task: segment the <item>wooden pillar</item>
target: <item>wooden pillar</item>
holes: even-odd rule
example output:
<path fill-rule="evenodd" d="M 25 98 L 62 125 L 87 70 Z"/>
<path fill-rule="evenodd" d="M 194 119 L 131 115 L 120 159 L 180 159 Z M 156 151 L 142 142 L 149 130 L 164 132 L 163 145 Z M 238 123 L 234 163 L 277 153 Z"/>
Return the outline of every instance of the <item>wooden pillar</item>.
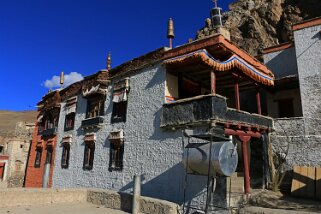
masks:
<path fill-rule="evenodd" d="M 251 138 L 250 136 L 239 136 L 240 141 L 241 139 L 242 147 L 243 160 L 244 168 L 244 182 L 245 194 L 249 194 L 250 192 L 250 180 L 249 165 L 247 149 L 247 146 Z"/>
<path fill-rule="evenodd" d="M 257 109 L 257 113 L 261 115 L 262 114 L 261 107 L 261 99 L 260 94 L 258 86 L 256 90 L 256 95 Z"/>
<path fill-rule="evenodd" d="M 235 108 L 238 110 L 240 110 L 240 103 L 239 88 L 238 78 L 236 75 L 235 80 L 234 88 L 235 94 L 235 104 L 236 104 Z"/>
<path fill-rule="evenodd" d="M 213 69 L 211 72 L 211 94 L 214 95 L 216 94 L 216 75 Z"/>

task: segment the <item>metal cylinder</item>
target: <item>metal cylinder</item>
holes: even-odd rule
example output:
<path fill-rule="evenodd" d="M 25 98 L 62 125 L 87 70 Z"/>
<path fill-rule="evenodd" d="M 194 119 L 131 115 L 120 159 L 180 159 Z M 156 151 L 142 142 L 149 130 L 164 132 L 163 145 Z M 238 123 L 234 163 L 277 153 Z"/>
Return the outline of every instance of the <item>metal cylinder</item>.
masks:
<path fill-rule="evenodd" d="M 183 159 L 183 163 L 186 168 L 190 172 L 203 175 L 214 174 L 225 176 L 231 176 L 233 172 L 235 172 L 238 162 L 238 156 L 236 148 L 232 142 L 226 141 L 228 142 L 216 142 L 212 143 L 212 148 L 210 143 L 203 144 L 199 143 L 192 144 L 187 147 L 184 152 Z M 208 171 L 210 167 L 210 172 Z M 211 154 L 211 157 L 208 156 Z M 212 150 L 210 153 L 210 149 Z"/>

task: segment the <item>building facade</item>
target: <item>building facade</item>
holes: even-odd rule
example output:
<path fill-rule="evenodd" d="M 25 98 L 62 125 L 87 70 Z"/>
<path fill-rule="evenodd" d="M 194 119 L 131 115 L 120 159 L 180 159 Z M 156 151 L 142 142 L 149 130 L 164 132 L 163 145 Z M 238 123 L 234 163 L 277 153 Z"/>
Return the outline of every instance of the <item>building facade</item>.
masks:
<path fill-rule="evenodd" d="M 203 174 L 191 170 L 187 164 L 182 161 L 191 146 L 220 142 L 234 142 L 232 154 L 236 155 L 235 149 L 240 151 L 237 176 L 246 182 L 242 183 L 241 192 L 250 193 L 250 178 L 253 170 L 249 170 L 251 161 L 255 166 L 257 159 L 251 155 L 251 144 L 257 142 L 262 145 L 267 143 L 267 136 L 272 127 L 272 119 L 261 114 L 261 101 L 259 88 L 264 86 L 268 88 L 274 85 L 274 75 L 267 67 L 238 48 L 222 35 L 219 34 L 172 49 L 161 48 L 110 70 L 103 70 L 62 90 L 51 92 L 39 103 L 38 125 L 35 130 L 30 152 L 26 181 L 26 187 L 37 187 L 78 188 L 82 187 L 103 188 L 126 192 L 131 192 L 133 188 L 133 175 L 140 175 L 142 179 L 142 195 L 163 199 L 207 210 L 209 205 L 229 207 L 228 201 L 229 187 L 225 176 L 216 177 L 210 172 Z M 247 111 L 242 106 L 241 97 L 249 91 L 254 93 L 255 112 Z M 209 189 L 208 183 L 216 179 L 218 184 L 213 195 Z M 262 172 L 261 179 L 263 184 L 264 177 Z"/>
<path fill-rule="evenodd" d="M 33 135 L 32 142 L 30 146 L 30 149 L 27 167 L 24 187 L 47 187 L 52 185 L 52 175 L 54 166 L 55 154 L 57 143 L 57 129 L 59 117 L 60 107 L 61 100 L 59 91 L 52 91 L 43 97 L 43 99 L 38 104 L 38 113 L 37 123 Z"/>
<path fill-rule="evenodd" d="M 280 45 L 281 46 L 267 48 L 264 52 L 264 61 L 269 68 L 273 71 L 276 77 L 275 85 L 277 87 L 267 95 L 269 114 L 275 118 L 274 123 L 276 131 L 272 135 L 272 141 L 275 151 L 282 157 L 286 157 L 286 168 L 288 172 L 285 182 L 285 188 L 289 191 L 292 175 L 291 176 L 293 166 L 321 166 L 321 129 L 320 125 L 321 119 L 321 34 L 321 18 L 315 18 L 315 19 L 304 21 L 293 26 L 294 42 Z"/>

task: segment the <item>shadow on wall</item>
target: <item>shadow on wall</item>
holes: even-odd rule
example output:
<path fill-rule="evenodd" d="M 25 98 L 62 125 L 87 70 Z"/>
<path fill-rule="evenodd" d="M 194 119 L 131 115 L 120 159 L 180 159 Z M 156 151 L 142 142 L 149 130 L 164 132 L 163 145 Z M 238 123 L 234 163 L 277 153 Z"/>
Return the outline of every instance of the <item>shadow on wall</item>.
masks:
<path fill-rule="evenodd" d="M 152 88 L 157 85 L 163 84 L 164 82 L 164 77 L 163 79 L 161 75 L 164 75 L 165 70 L 164 72 L 160 71 L 162 67 L 159 68 L 157 68 L 157 72 L 155 72 L 155 74 L 152 78 L 148 83 L 145 88 L 146 89 Z"/>
<path fill-rule="evenodd" d="M 142 176 L 142 187 L 141 191 L 143 196 L 161 199 L 173 202 L 180 204 L 183 204 L 184 198 L 184 190 L 185 174 L 185 170 L 181 162 L 173 166 L 173 167 L 152 179 L 146 182 Z M 195 198 L 199 196 L 205 189 L 207 184 L 207 180 L 202 176 L 196 176 L 198 177 L 191 182 L 189 186 L 186 197 L 186 201 L 190 201 Z M 122 192 L 133 188 L 133 182 L 131 182 L 119 190 Z"/>

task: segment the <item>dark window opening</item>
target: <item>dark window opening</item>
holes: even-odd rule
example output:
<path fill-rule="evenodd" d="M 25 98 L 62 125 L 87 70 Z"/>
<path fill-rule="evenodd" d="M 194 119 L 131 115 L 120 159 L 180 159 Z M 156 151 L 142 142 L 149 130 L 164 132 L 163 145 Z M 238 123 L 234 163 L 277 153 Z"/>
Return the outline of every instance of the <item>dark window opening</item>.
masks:
<path fill-rule="evenodd" d="M 66 114 L 65 125 L 65 131 L 72 130 L 74 127 L 75 117 L 75 113 L 71 113 L 67 115 Z"/>
<path fill-rule="evenodd" d="M 45 163 L 47 164 L 51 164 L 52 162 L 52 155 L 53 151 L 52 146 L 48 146 L 47 149 L 46 159 Z"/>
<path fill-rule="evenodd" d="M 40 168 L 41 163 L 42 149 L 43 148 L 38 147 L 36 150 L 35 166 L 35 168 Z"/>
<path fill-rule="evenodd" d="M 92 170 L 93 166 L 94 156 L 95 147 L 95 143 L 93 142 L 87 142 L 85 143 L 84 158 L 83 169 L 86 170 Z"/>
<path fill-rule="evenodd" d="M 123 168 L 123 162 L 124 148 L 124 144 L 122 139 L 116 139 L 114 140 L 110 140 L 110 155 L 109 170 L 112 171 L 121 171 Z"/>
<path fill-rule="evenodd" d="M 70 151 L 70 144 L 66 143 L 63 146 L 62 156 L 61 163 L 61 167 L 64 169 L 68 169 L 69 165 Z"/>
<path fill-rule="evenodd" d="M 97 97 L 89 98 L 88 97 L 87 107 L 87 111 L 86 118 L 96 118 L 94 117 L 102 116 L 104 113 L 104 100 L 105 100 L 103 96 L 95 96 Z"/>
<path fill-rule="evenodd" d="M 114 102 L 113 104 L 112 121 L 110 122 L 114 123 L 121 122 L 126 122 L 127 105 L 127 101 L 123 101 L 118 103 Z"/>
<path fill-rule="evenodd" d="M 178 87 L 179 99 L 181 99 L 193 97 L 200 95 L 201 95 L 202 88 L 201 90 L 201 84 L 198 83 L 192 80 L 185 77 L 184 78 L 180 72 L 178 75 Z"/>
<path fill-rule="evenodd" d="M 294 111 L 293 100 L 291 99 L 283 99 L 276 101 L 278 102 L 279 118 L 281 118 L 288 117 L 286 118 L 294 117 Z"/>
<path fill-rule="evenodd" d="M 40 132 L 45 130 L 52 129 L 58 126 L 58 119 L 57 112 L 53 111 L 54 112 L 46 112 L 41 120 L 39 130 Z M 58 114 L 59 116 L 59 113 Z"/>
<path fill-rule="evenodd" d="M 0 154 L 3 154 L 4 148 L 3 146 L 0 146 Z"/>

